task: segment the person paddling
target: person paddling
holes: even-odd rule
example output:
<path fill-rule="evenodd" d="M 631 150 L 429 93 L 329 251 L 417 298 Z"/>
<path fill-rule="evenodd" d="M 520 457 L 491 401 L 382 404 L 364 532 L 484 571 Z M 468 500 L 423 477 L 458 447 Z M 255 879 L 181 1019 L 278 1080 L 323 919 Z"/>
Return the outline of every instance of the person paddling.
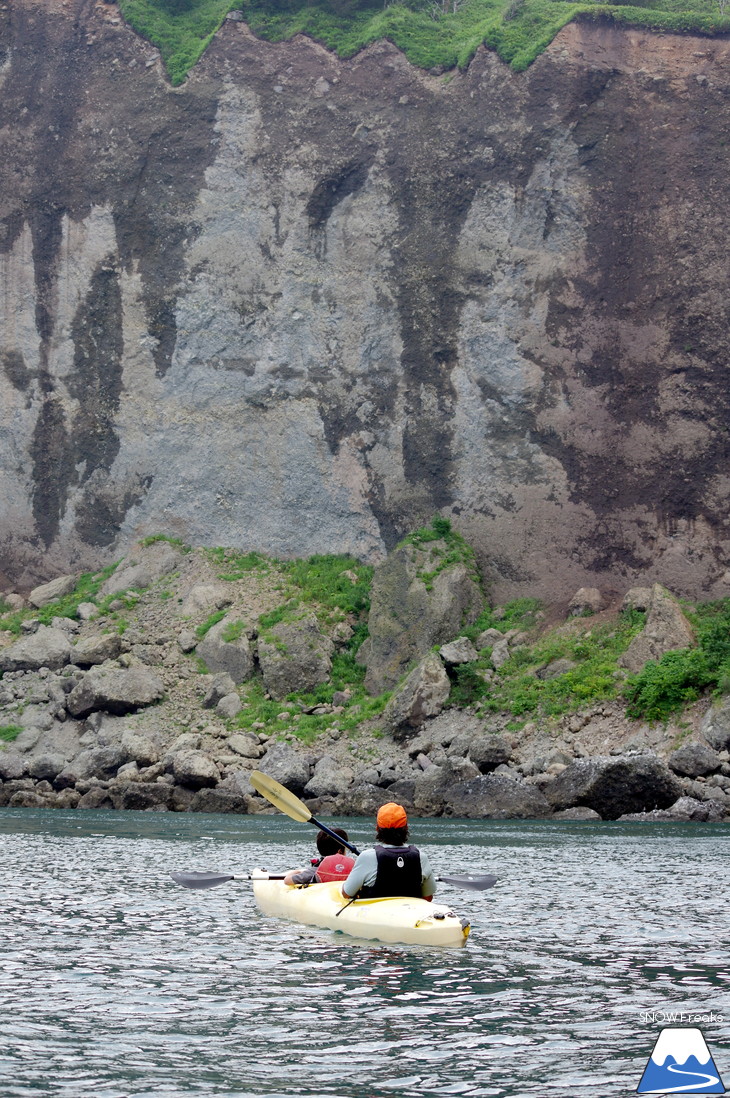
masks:
<path fill-rule="evenodd" d="M 413 896 L 432 900 L 435 890 L 436 882 L 427 856 L 416 847 L 408 844 L 408 823 L 406 811 L 401 805 L 391 802 L 380 807 L 376 817 L 376 845 L 360 854 L 342 888 L 343 894 L 348 900 L 389 896 Z"/>
<path fill-rule="evenodd" d="M 322 883 L 346 879 L 355 864 L 355 859 L 345 854 L 345 847 L 341 845 L 330 835 L 319 829 L 316 838 L 316 844 L 320 857 L 313 859 L 310 867 L 288 872 L 284 879 L 286 885 L 307 885 L 313 883 Z M 348 834 L 344 829 L 334 828 L 332 832 L 348 842 Z"/>

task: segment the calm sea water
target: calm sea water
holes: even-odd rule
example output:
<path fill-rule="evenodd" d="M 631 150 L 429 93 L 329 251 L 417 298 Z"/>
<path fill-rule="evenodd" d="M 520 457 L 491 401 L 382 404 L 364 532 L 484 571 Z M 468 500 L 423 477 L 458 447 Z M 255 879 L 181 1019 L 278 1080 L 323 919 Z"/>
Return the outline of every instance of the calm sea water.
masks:
<path fill-rule="evenodd" d="M 693 1025 L 690 1015 L 716 1016 L 700 1025 L 726 1085 L 730 1087 L 729 826 L 414 821 L 413 839 L 427 848 L 437 873 L 496 872 L 500 884 L 485 894 L 442 887 L 439 896 L 472 920 L 473 936 L 461 951 L 368 944 L 258 914 L 247 882 L 233 882 L 206 892 L 188 892 L 170 881 L 169 870 L 245 871 L 257 865 L 280 871 L 309 857 L 314 829 L 279 816 L 244 817 L 0 809 L 0 1096 L 14 1098 L 48 1094 L 92 1098 L 303 1095 L 313 1098 L 390 1098 L 394 1096 L 621 1096 L 634 1094 L 655 1041 L 671 1012 L 685 1012 L 673 1025 Z M 347 820 L 350 837 L 363 846 L 372 837 L 369 820 Z"/>

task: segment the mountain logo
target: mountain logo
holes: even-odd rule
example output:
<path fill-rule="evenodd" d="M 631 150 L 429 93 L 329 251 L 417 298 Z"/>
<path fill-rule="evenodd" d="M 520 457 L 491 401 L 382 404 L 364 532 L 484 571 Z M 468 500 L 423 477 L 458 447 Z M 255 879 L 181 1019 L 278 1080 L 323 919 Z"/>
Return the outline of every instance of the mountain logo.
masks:
<path fill-rule="evenodd" d="M 637 1094 L 726 1094 L 725 1089 L 701 1030 L 697 1028 L 663 1028 L 660 1033 L 645 1069 L 637 1090 Z"/>

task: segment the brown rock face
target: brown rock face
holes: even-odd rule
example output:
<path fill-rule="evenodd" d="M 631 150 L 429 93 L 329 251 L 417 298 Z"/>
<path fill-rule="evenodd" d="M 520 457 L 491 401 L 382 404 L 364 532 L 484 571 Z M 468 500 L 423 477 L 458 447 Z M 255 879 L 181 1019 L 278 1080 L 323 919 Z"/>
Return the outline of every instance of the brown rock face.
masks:
<path fill-rule="evenodd" d="M 0 14 L 0 530 L 5 581 L 24 586 L 116 556 L 137 537 L 163 529 L 193 543 L 229 544 L 284 555 L 347 551 L 376 561 L 404 533 L 440 510 L 476 545 L 499 599 L 526 592 L 567 599 L 579 586 L 617 587 L 651 579 L 683 594 L 723 594 L 727 563 L 728 267 L 725 257 L 730 43 L 573 24 L 525 74 L 514 74 L 486 50 L 447 83 L 416 70 L 388 43 L 377 44 L 345 63 L 307 39 L 274 45 L 256 40 L 241 23 L 227 22 L 183 89 L 167 86 L 152 48 L 123 24 L 115 7 L 82 0 L 18 0 Z"/>

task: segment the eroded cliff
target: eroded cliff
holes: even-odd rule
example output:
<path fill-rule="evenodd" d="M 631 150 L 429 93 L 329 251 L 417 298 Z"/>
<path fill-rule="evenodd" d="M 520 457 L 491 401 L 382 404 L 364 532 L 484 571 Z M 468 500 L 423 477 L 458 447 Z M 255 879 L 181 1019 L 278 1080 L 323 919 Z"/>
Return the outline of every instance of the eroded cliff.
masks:
<path fill-rule="evenodd" d="M 375 560 L 405 532 L 439 510 L 470 538 L 499 599 L 525 592 L 561 599 L 583 584 L 624 587 L 647 576 L 694 597 L 728 593 L 728 267 L 727 258 L 729 42 L 571 24 L 526 74 L 514 74 L 489 52 L 480 50 L 467 72 L 433 76 L 413 68 L 389 43 L 376 44 L 346 63 L 305 38 L 272 46 L 228 21 L 183 88 L 169 88 L 154 50 L 123 24 L 115 7 L 89 0 L 23 0 L 0 11 L 2 21 L 0 207 L 0 541 L 5 581 L 21 584 L 112 558 L 138 536 L 163 530 L 192 543 L 237 545 L 283 556 L 340 551 Z"/>

